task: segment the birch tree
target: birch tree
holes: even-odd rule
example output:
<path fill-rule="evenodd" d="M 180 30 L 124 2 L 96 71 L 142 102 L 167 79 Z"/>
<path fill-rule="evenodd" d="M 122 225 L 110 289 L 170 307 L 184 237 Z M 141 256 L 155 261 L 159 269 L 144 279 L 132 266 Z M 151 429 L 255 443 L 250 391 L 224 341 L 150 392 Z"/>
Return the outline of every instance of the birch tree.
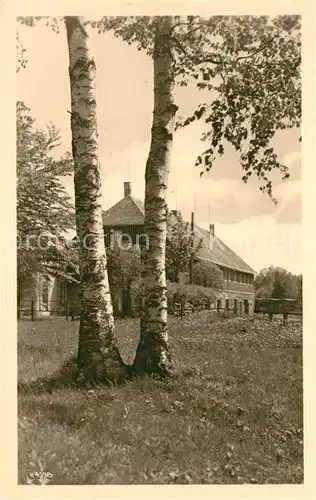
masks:
<path fill-rule="evenodd" d="M 108 279 L 101 205 L 101 182 L 96 111 L 96 97 L 95 80 L 96 66 L 91 52 L 88 34 L 82 17 L 66 17 L 65 22 L 68 42 L 71 103 L 72 149 L 74 164 L 75 201 L 77 234 L 79 238 L 80 283 L 81 309 L 79 332 L 78 367 L 78 378 L 98 382 L 108 380 L 119 381 L 125 374 L 125 368 L 118 349 L 115 331 L 112 305 Z"/>
<path fill-rule="evenodd" d="M 69 60 L 69 72 L 71 99 L 72 154 L 74 163 L 75 204 L 77 236 L 80 244 L 75 246 L 79 252 L 81 312 L 79 330 L 78 363 L 78 380 L 93 382 L 100 382 L 108 380 L 115 381 L 121 380 L 126 374 L 126 368 L 119 353 L 115 331 L 112 305 L 109 287 L 102 218 L 101 197 L 101 183 L 96 112 L 95 85 L 95 75 L 96 69 L 90 46 L 89 38 L 83 17 L 48 18 L 36 17 L 20 17 L 17 21 L 32 28 L 38 22 L 43 21 L 58 34 L 63 23 L 66 29 Z M 22 42 L 17 38 L 17 71 L 26 67 L 27 57 Z"/>
<path fill-rule="evenodd" d="M 154 104 L 150 151 L 146 166 L 145 177 L 145 232 L 149 238 L 149 248 L 142 250 L 141 258 L 142 302 L 140 320 L 140 338 L 134 363 L 135 370 L 166 375 L 170 372 L 171 360 L 168 342 L 167 319 L 167 288 L 166 281 L 165 256 L 167 225 L 167 204 L 166 200 L 176 114 L 177 110 L 174 100 L 174 87 L 173 62 L 170 47 L 170 41 L 173 25 L 173 17 L 164 17 L 155 24 L 153 59 L 154 83 Z"/>
<path fill-rule="evenodd" d="M 134 364 L 135 370 L 165 375 L 171 372 L 171 362 L 168 341 L 165 266 L 166 224 L 166 195 L 177 107 L 175 100 L 174 85 L 185 86 L 194 81 L 201 92 L 201 103 L 191 115 L 177 119 L 177 127 L 185 127 L 197 120 L 205 120 L 205 131 L 201 138 L 206 144 L 205 151 L 195 160 L 201 175 L 212 167 L 218 157 L 223 155 L 228 144 L 232 145 L 238 154 L 244 183 L 255 173 L 259 181 L 260 190 L 267 193 L 274 202 L 272 184 L 269 174 L 272 170 L 279 171 L 283 180 L 289 177 L 288 167 L 280 162 L 272 141 L 277 131 L 300 126 L 301 114 L 301 91 L 300 68 L 301 59 L 300 16 L 280 16 L 273 18 L 266 16 L 214 16 L 206 19 L 198 16 L 173 17 L 135 17 L 105 18 L 91 24 L 100 31 L 113 30 L 115 35 L 130 44 L 136 43 L 139 50 L 145 50 L 153 60 L 154 82 L 154 111 L 150 150 L 145 172 L 145 228 L 150 238 L 150 250 L 142 253 L 142 283 L 143 293 L 140 340 Z"/>

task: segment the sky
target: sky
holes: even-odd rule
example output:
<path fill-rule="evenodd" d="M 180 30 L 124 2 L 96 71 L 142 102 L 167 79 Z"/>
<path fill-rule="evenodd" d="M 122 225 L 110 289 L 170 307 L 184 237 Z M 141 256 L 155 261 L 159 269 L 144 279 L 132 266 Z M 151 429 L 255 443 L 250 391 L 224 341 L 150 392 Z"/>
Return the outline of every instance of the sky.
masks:
<path fill-rule="evenodd" d="M 170 209 L 178 208 L 188 220 L 194 209 L 196 223 L 206 229 L 210 223 L 215 225 L 215 233 L 258 272 L 262 269 L 271 265 L 283 267 L 295 273 L 302 273 L 304 252 L 313 244 L 303 237 L 301 226 L 301 155 L 298 130 L 283 131 L 277 134 L 274 141 L 276 149 L 281 159 L 290 168 L 290 179 L 284 182 L 276 171 L 272 177 L 275 194 L 279 202 L 276 207 L 266 195 L 259 192 L 259 183 L 255 178 L 244 184 L 241 179 L 243 175 L 235 152 L 228 148 L 226 153 L 214 166 L 210 172 L 201 177 L 199 169 L 194 166 L 196 158 L 206 148 L 200 136 L 206 129 L 201 121 L 175 133 L 169 184 L 168 204 Z M 89 30 L 97 71 L 97 107 L 102 183 L 102 208 L 107 209 L 122 198 L 124 180 L 132 183 L 132 195 L 144 199 L 144 172 L 149 149 L 153 104 L 153 75 L 151 59 L 144 53 L 116 38 L 110 33 L 98 35 L 96 31 Z M 58 35 L 40 22 L 35 28 L 19 26 L 20 38 L 26 50 L 28 64 L 17 75 L 18 99 L 23 101 L 29 107 L 38 127 L 43 127 L 51 122 L 60 129 L 62 142 L 60 153 L 71 150 L 70 109 L 70 92 L 68 74 L 68 54 L 64 26 Z M 200 102 L 210 98 L 191 85 L 176 89 L 176 101 L 179 107 L 178 115 L 183 116 L 195 109 Z M 68 191 L 73 195 L 73 179 L 69 177 L 64 181 Z"/>

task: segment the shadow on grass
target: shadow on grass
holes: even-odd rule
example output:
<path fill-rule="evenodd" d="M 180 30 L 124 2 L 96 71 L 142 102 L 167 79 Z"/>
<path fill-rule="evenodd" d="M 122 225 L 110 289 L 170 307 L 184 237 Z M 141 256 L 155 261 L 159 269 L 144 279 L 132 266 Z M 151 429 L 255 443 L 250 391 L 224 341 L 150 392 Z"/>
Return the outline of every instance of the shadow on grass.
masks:
<path fill-rule="evenodd" d="M 46 425 L 55 425 L 70 428 L 74 430 L 78 430 L 83 427 L 86 423 L 85 415 L 86 411 L 86 400 L 81 398 L 78 400 L 77 396 L 75 393 L 72 397 L 68 398 L 66 402 L 60 402 L 56 401 L 48 402 L 46 397 L 43 401 L 36 398 L 29 398 L 23 402 L 23 413 L 36 416 L 32 420 L 33 425 L 36 426 L 44 421 Z M 70 400 L 72 404 L 68 404 Z"/>
<path fill-rule="evenodd" d="M 125 384 L 133 380 L 141 378 L 148 377 L 153 380 L 159 381 L 165 385 L 166 385 L 166 390 L 171 380 L 176 381 L 180 376 L 186 374 L 175 373 L 167 377 L 163 377 L 154 374 L 140 373 L 135 370 L 132 365 L 125 365 L 125 376 L 118 381 L 114 382 L 108 379 L 94 383 L 92 381 L 78 380 L 78 370 L 77 359 L 76 357 L 72 357 L 63 364 L 60 369 L 48 377 L 39 378 L 29 382 L 18 382 L 17 388 L 19 393 L 50 393 L 56 390 L 64 388 L 81 389 L 90 389 L 94 387 L 100 386 L 117 387 Z"/>
<path fill-rule="evenodd" d="M 45 377 L 34 380 L 26 383 L 24 382 L 18 382 L 18 392 L 24 392 L 22 393 L 33 392 L 50 392 L 55 389 L 63 388 L 68 387 L 79 387 L 80 385 L 77 380 L 78 369 L 76 357 L 72 357 L 63 364 L 59 370 L 54 373 L 49 377 Z"/>
<path fill-rule="evenodd" d="M 121 380 L 114 382 L 108 379 L 101 380 L 103 382 L 93 383 L 92 381 L 78 380 L 78 370 L 77 359 L 76 357 L 72 357 L 63 364 L 59 370 L 54 373 L 49 377 L 40 378 L 26 383 L 24 382 L 18 382 L 18 386 L 17 388 L 19 393 L 23 393 L 46 392 L 51 393 L 53 390 L 65 388 L 74 388 L 72 389 L 89 388 L 100 385 L 107 386 L 117 386 L 125 383 L 136 376 L 131 366 L 125 365 L 126 370 L 125 375 Z"/>

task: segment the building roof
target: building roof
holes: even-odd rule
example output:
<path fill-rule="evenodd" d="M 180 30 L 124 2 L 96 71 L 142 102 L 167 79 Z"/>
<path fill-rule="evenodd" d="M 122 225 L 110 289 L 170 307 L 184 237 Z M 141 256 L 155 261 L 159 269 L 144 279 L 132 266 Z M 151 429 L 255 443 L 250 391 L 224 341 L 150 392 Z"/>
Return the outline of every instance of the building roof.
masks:
<path fill-rule="evenodd" d="M 132 195 L 128 195 L 123 198 L 109 209 L 103 213 L 103 222 L 104 226 L 144 225 L 144 205 L 142 201 L 138 199 L 133 197 Z"/>
<path fill-rule="evenodd" d="M 219 238 L 215 236 L 210 235 L 209 231 L 200 227 L 195 224 L 194 229 L 195 237 L 198 243 L 202 238 L 202 246 L 197 257 L 202 260 L 206 260 L 215 264 L 247 273 L 256 274 L 254 270 Z M 140 225 L 144 225 L 144 204 L 141 200 L 130 195 L 123 198 L 117 203 L 109 209 L 103 213 L 103 220 L 104 226 L 117 226 Z"/>
<path fill-rule="evenodd" d="M 215 264 L 247 273 L 256 274 L 256 272 L 240 257 L 231 249 L 218 237 L 210 235 L 209 231 L 198 226 L 193 227 L 196 240 L 199 241 L 202 239 L 202 246 L 197 257 L 203 260 L 208 260 Z"/>

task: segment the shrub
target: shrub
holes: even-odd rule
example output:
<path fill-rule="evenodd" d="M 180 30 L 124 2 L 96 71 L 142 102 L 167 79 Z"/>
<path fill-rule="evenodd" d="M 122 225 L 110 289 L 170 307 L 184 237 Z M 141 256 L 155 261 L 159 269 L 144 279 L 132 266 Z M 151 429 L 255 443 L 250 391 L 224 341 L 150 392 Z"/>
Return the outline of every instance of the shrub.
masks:
<path fill-rule="evenodd" d="M 173 314 L 180 312 L 181 308 L 186 309 L 187 312 L 194 310 L 199 310 L 208 309 L 209 305 L 215 301 L 215 295 L 213 290 L 202 286 L 181 284 L 168 282 L 167 287 L 168 313 Z M 135 313 L 138 315 L 140 311 L 141 295 L 141 282 L 137 281 L 132 284 L 131 289 L 132 299 Z"/>
<path fill-rule="evenodd" d="M 107 254 L 107 265 L 110 285 L 118 285 L 125 289 L 127 289 L 133 280 L 140 275 L 140 250 L 135 246 L 128 249 L 120 248 L 117 244 L 115 246 L 106 250 Z"/>
<path fill-rule="evenodd" d="M 193 269 L 193 280 L 194 284 L 204 287 L 209 287 L 215 289 L 222 289 L 224 282 L 222 274 L 219 268 L 215 265 L 209 262 L 205 261 L 197 260 L 199 261 L 194 262 Z"/>

